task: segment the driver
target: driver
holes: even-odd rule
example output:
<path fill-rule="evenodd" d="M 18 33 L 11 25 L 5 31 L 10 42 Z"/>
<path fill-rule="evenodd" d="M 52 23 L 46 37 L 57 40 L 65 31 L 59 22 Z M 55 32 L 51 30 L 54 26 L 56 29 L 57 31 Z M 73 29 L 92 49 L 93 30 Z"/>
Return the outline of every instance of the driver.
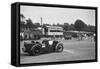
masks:
<path fill-rule="evenodd" d="M 53 38 L 52 36 L 51 39 L 49 41 L 49 45 L 52 45 L 54 40 L 55 40 L 55 36 L 53 34 Z"/>
<path fill-rule="evenodd" d="M 51 45 L 53 44 L 53 40 L 50 40 L 48 41 L 50 46 Z"/>

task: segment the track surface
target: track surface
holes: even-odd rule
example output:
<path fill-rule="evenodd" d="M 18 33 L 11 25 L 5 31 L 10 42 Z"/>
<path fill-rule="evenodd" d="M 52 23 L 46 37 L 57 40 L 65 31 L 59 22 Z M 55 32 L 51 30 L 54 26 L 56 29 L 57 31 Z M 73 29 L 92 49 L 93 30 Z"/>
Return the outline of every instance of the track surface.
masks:
<path fill-rule="evenodd" d="M 80 41 L 74 40 L 62 40 L 62 42 L 64 45 L 64 51 L 60 53 L 54 53 L 42 54 L 38 56 L 28 56 L 28 54 L 27 53 L 23 53 L 21 49 L 22 49 L 23 45 L 23 42 L 20 42 L 20 51 L 21 53 L 20 58 L 20 62 L 21 64 L 28 63 L 36 63 L 47 62 L 51 62 L 64 61 L 68 61 L 83 60 L 88 60 L 95 59 L 95 45 L 94 41 L 84 40 Z"/>

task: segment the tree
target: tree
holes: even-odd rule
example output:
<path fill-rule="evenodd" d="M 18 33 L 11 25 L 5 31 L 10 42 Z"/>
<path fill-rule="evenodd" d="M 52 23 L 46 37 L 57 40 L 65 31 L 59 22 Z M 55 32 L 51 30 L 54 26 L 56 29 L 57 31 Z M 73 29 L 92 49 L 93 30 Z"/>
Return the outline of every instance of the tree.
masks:
<path fill-rule="evenodd" d="M 22 14 L 20 14 L 20 24 L 25 24 L 25 20 L 24 22 L 25 19 L 25 16 Z"/>
<path fill-rule="evenodd" d="M 25 27 L 25 22 L 24 19 L 25 21 L 25 16 L 22 14 L 20 14 L 20 31 L 23 31 Z"/>
<path fill-rule="evenodd" d="M 77 19 L 79 20 L 76 20 L 74 26 L 77 31 L 84 31 L 85 27 L 86 29 L 86 24 L 81 20 Z"/>
<path fill-rule="evenodd" d="M 46 26 L 51 26 L 51 24 L 43 24 Z"/>
<path fill-rule="evenodd" d="M 66 31 L 69 29 L 69 24 L 68 23 L 64 23 L 63 29 Z"/>
<path fill-rule="evenodd" d="M 36 28 L 41 26 L 40 23 L 36 22 L 38 23 L 34 23 L 34 24 Z"/>
<path fill-rule="evenodd" d="M 54 26 L 56 26 L 56 24 L 51 25 Z"/>
<path fill-rule="evenodd" d="M 35 27 L 31 19 L 29 18 L 30 19 L 26 20 L 27 24 L 26 23 L 26 28 L 35 28 Z"/>
<path fill-rule="evenodd" d="M 79 20 L 76 20 L 74 25 L 76 29 L 76 30 L 80 32 L 80 31 L 84 31 L 87 26 L 83 21 L 78 19 Z M 80 39 L 78 40 L 82 40 L 82 38 L 83 38 L 81 33 L 79 33 L 79 35 Z"/>
<path fill-rule="evenodd" d="M 69 30 L 76 30 L 74 26 L 74 24 L 72 24 L 69 26 Z"/>
<path fill-rule="evenodd" d="M 86 29 L 87 32 L 91 32 L 95 33 L 95 26 L 89 25 L 88 25 Z"/>
<path fill-rule="evenodd" d="M 22 14 L 20 14 L 21 19 L 22 18 L 24 18 L 26 17 Z"/>

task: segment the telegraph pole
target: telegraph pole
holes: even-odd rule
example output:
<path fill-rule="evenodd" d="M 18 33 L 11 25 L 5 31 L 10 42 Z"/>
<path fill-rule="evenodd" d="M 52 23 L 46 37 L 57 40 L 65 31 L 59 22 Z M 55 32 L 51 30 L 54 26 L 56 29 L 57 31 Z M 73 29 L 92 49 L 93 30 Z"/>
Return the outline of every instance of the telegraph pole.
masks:
<path fill-rule="evenodd" d="M 42 20 L 43 21 L 41 16 L 40 20 L 41 18 L 41 31 L 43 35 L 43 24 Z"/>
<path fill-rule="evenodd" d="M 41 27 L 42 25 L 42 16 L 41 18 Z"/>

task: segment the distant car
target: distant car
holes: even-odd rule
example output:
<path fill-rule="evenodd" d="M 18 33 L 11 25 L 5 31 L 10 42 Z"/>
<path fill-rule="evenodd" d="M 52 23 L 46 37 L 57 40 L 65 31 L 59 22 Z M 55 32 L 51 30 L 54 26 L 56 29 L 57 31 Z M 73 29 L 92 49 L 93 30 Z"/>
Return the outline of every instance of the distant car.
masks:
<path fill-rule="evenodd" d="M 64 38 L 66 40 L 72 39 L 72 36 L 70 35 L 65 35 Z"/>
<path fill-rule="evenodd" d="M 56 52 L 62 52 L 63 50 L 63 43 L 59 42 L 61 41 L 51 40 L 43 40 L 42 43 L 38 42 L 38 41 L 24 42 L 24 47 L 22 49 L 23 51 L 28 53 L 30 55 L 34 55 L 35 56 L 39 55 L 43 53 Z"/>

